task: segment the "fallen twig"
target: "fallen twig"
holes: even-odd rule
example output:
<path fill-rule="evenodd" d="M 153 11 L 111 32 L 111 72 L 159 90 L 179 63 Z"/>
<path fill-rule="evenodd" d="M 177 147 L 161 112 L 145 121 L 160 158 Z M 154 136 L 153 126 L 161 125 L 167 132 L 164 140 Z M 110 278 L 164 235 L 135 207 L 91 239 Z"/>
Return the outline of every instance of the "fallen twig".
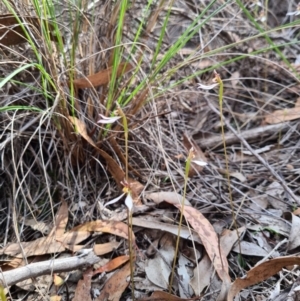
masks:
<path fill-rule="evenodd" d="M 26 279 L 30 278 L 34 278 L 42 275 L 54 273 L 64 272 L 71 271 L 77 269 L 81 269 L 92 265 L 98 262 L 101 258 L 97 257 L 92 251 L 85 256 L 75 256 L 67 258 L 57 259 L 33 263 L 10 271 L 0 273 L 0 280 L 4 286 L 10 286 Z"/>
<path fill-rule="evenodd" d="M 264 137 L 269 137 L 276 133 L 280 132 L 283 133 L 290 129 L 291 126 L 286 122 L 285 123 L 273 124 L 265 126 L 258 127 L 248 130 L 244 131 L 239 134 L 242 138 L 249 141 L 250 139 L 253 140 Z M 215 148 L 224 144 L 221 138 L 220 140 L 220 135 L 214 135 L 214 136 L 206 138 L 197 139 L 197 142 L 202 149 L 207 148 Z M 225 141 L 227 146 L 240 142 L 240 138 L 233 133 L 225 133 Z"/>

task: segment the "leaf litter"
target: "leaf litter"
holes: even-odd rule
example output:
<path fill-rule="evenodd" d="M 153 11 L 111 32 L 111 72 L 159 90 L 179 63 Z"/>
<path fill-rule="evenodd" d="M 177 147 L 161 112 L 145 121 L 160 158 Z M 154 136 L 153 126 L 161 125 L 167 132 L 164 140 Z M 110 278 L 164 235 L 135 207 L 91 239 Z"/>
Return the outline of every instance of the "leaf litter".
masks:
<path fill-rule="evenodd" d="M 263 164 L 243 145 L 240 138 L 226 129 L 225 141 L 229 152 L 229 171 L 225 169 L 219 118 L 207 105 L 207 100 L 217 106 L 216 95 L 212 91 L 198 92 L 195 87 L 198 82 L 210 82 L 210 72 L 202 73 L 197 80 L 185 80 L 182 86 L 175 87 L 170 94 L 157 97 L 153 102 L 147 98 L 153 91 L 147 88 L 136 96 L 132 106 L 128 105 L 126 112 L 130 120 L 130 166 L 139 173 L 136 181 L 138 188 L 136 206 L 140 205 L 140 195 L 146 184 L 147 192 L 144 196 L 157 202 L 148 209 L 154 216 L 162 213 L 156 209 L 165 206 L 165 201 L 171 201 L 179 210 L 182 199 L 184 162 L 176 155 L 185 153 L 192 146 L 202 162 L 210 162 L 205 167 L 195 164 L 188 183 L 188 194 L 185 198 L 186 210 L 186 222 L 182 229 L 180 250 L 177 263 L 178 283 L 174 283 L 173 294 L 156 291 L 149 297 L 146 285 L 141 290 L 138 282 L 136 294 L 146 300 L 173 300 L 194 295 L 215 301 L 213 293 L 221 288 L 220 276 L 227 279 L 228 270 L 232 283 L 230 289 L 225 290 L 225 299 L 231 301 L 238 293 L 243 301 L 247 296 L 241 289 L 256 285 L 251 293 L 257 296 L 267 295 L 266 288 L 276 285 L 272 276 L 281 273 L 292 275 L 284 267 L 295 264 L 299 265 L 298 257 L 284 257 L 277 254 L 293 254 L 300 245 L 297 238 L 298 218 L 291 213 L 297 205 L 281 183 L 270 174 L 268 164 L 280 174 L 281 180 L 297 194 L 297 181 L 299 173 L 297 120 L 299 116 L 297 101 L 299 87 L 289 66 L 273 53 L 261 53 L 232 62 L 229 68 L 220 71 L 230 82 L 225 85 L 226 117 L 267 163 Z M 95 116 L 108 113 L 102 111 L 106 86 L 111 80 L 111 64 L 97 56 L 101 68 L 91 66 L 96 53 L 87 53 L 91 60 L 77 73 L 85 75 L 73 80 L 83 98 L 76 101 L 76 117 L 56 108 L 59 115 L 64 114 L 59 128 L 44 124 L 42 118 L 32 118 L 33 114 L 12 114 L 8 111 L 1 118 L 5 140 L 1 145 L 3 184 L 9 196 L 3 205 L 14 210 L 12 217 L 25 215 L 26 221 L 14 218 L 14 226 L 3 216 L 7 228 L 1 252 L 12 257 L 7 262 L 13 267 L 26 257 L 47 256 L 51 254 L 66 253 L 70 256 L 87 247 L 102 255 L 108 251 L 109 264 L 100 269 L 105 288 L 101 292 L 101 300 L 126 298 L 129 273 L 127 257 L 114 261 L 119 255 L 128 253 L 128 226 L 124 220 L 113 220 L 108 223 L 100 218 L 101 214 L 95 204 L 100 202 L 102 205 L 119 194 L 120 182 L 124 180 L 122 128 L 118 124 L 112 137 L 118 142 L 113 145 L 111 137 L 99 142 Z M 269 46 L 261 36 L 242 42 L 255 28 L 232 8 L 225 11 L 235 17 L 221 31 L 218 24 L 212 21 L 209 29 L 201 28 L 201 40 L 191 40 L 185 45 L 178 62 L 188 55 L 193 55 L 199 51 L 199 41 L 207 45 L 202 55 L 223 45 L 237 44 L 233 52 L 246 53 Z M 178 211 L 167 207 L 165 217 L 156 222 L 146 219 L 147 211 L 137 213 L 133 220 L 137 249 L 135 278 L 146 280 L 143 251 L 148 244 L 143 235 L 147 229 L 155 230 L 159 237 L 167 232 L 176 235 Z M 177 68 L 175 59 L 166 66 L 169 71 L 175 66 L 177 71 L 171 81 L 179 81 L 187 74 L 195 73 L 204 68 L 213 66 L 214 61 L 233 58 L 231 50 L 224 49 L 221 57 L 212 55 L 210 59 L 197 57 L 183 68 Z M 2 92 L 2 107 L 15 102 L 14 96 L 20 94 L 20 104 L 45 103 L 45 95 L 30 94 L 11 81 Z M 171 43 L 186 24 L 177 19 L 182 11 L 193 20 L 195 12 L 187 3 L 178 1 L 170 15 L 176 30 L 171 30 L 161 48 L 160 59 Z M 47 218 L 52 214 L 47 205 L 41 205 L 42 200 L 50 200 L 52 207 L 58 193 L 64 196 L 70 206 L 80 204 L 68 219 L 69 209 L 62 203 L 63 212 L 57 214 L 51 231 L 44 230 L 43 212 L 47 211 Z M 274 28 L 283 21 L 279 16 L 285 16 L 288 8 L 269 3 L 270 16 L 264 25 Z M 235 235 L 228 199 L 228 186 L 233 188 L 234 206 L 241 242 Z M 198 260 L 183 260 L 183 246 L 188 243 L 202 257 Z M 24 37 L 19 26 L 15 26 L 16 35 L 11 37 L 6 33 L 10 42 L 1 41 L 5 45 L 23 43 Z M 156 34 L 161 10 L 154 11 L 148 33 Z M 118 68 L 119 86 L 126 85 L 132 68 L 131 62 L 125 75 L 121 75 L 122 63 Z M 26 83 L 39 82 L 31 72 L 14 78 Z M 103 24 L 98 36 L 104 46 L 110 47 L 105 40 L 110 30 Z M 120 286 L 110 288 L 104 274 L 111 272 L 113 276 L 122 271 L 113 281 Z M 194 264 L 193 270 L 198 280 L 189 284 L 188 268 L 183 266 Z M 224 237 L 214 228 L 216 219 L 224 221 Z M 109 208 L 116 212 L 113 218 L 126 209 L 123 204 L 116 204 Z M 90 280 L 82 279 L 87 291 L 81 293 L 88 301 L 89 297 Z M 293 48 L 282 44 L 289 58 L 295 61 Z M 11 230 L 18 234 L 15 225 L 19 225 L 21 242 L 14 240 Z M 232 182 L 227 184 L 223 176 L 230 171 Z M 293 16 L 297 14 L 297 5 L 292 0 Z M 151 39 L 145 38 L 144 43 L 151 48 Z M 80 43 L 83 52 L 89 43 Z M 137 73 L 134 83 L 140 80 L 141 75 Z M 94 34 L 87 30 L 84 38 Z M 239 27 L 241 23 L 245 25 L 245 32 Z M 159 258 L 160 248 L 153 257 Z M 153 234 L 151 241 L 160 239 Z M 173 254 L 173 247 L 168 247 L 169 253 Z M 13 165 L 12 161 L 26 163 Z M 282 38 L 272 36 L 276 42 Z M 287 237 L 288 243 L 280 245 Z M 38 145 L 36 141 L 43 141 L 43 145 Z M 9 70 L 2 69 L 4 76 Z M 18 132 L 18 137 L 9 133 Z M 150 283 L 149 292 L 154 290 Z M 195 127 L 189 127 L 194 120 Z M 250 10 L 255 15 L 257 10 Z M 15 49 L 10 54 L 16 55 Z"/>

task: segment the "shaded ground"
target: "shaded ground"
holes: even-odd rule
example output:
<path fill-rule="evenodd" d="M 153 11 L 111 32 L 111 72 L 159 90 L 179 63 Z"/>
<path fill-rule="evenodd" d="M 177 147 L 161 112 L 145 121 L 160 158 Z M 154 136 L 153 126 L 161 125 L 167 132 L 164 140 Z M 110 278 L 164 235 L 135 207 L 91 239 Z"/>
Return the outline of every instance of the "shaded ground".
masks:
<path fill-rule="evenodd" d="M 198 169 L 188 180 L 186 199 L 209 220 L 220 238 L 223 230 L 241 229 L 240 236 L 241 243 L 230 246 L 228 252 L 229 273 L 232 280 L 241 277 L 261 260 L 297 253 L 300 243 L 297 235 L 298 216 L 290 213 L 299 208 L 299 111 L 298 46 L 299 22 L 276 30 L 272 29 L 296 20 L 298 16 L 287 16 L 288 12 L 296 11 L 296 1 L 270 1 L 267 14 L 261 6 L 244 2 L 261 29 L 250 20 L 234 1 L 229 1 L 222 10 L 223 1 L 216 1 L 203 18 L 213 11 L 220 9 L 157 75 L 154 80 L 123 109 L 129 121 L 129 176 L 143 185 L 134 228 L 139 252 L 136 262 L 135 282 L 136 298 L 148 296 L 150 291 L 167 290 L 167 284 L 153 280 L 149 266 L 152 261 L 164 258 L 151 269 L 166 263 L 167 276 L 174 256 L 175 235 L 170 235 L 165 225 L 177 225 L 179 218 L 178 210 L 167 204 L 154 204 L 149 192 L 171 191 L 183 195 L 185 162 L 193 140 L 197 155 L 209 163 L 206 167 Z M 1 86 L 0 97 L 1 106 L 33 106 L 43 110 L 45 114 L 20 109 L 0 112 L 1 198 L 1 239 L 4 248 L 10 242 L 31 241 L 49 233 L 62 199 L 68 203 L 69 220 L 66 230 L 93 220 L 126 221 L 127 210 L 122 201 L 103 209 L 105 203 L 121 194 L 120 183 L 111 174 L 110 165 L 83 135 L 74 134 L 74 129 L 68 118 L 71 111 L 70 91 L 67 84 L 68 67 L 62 64 L 58 55 L 44 56 L 45 67 L 60 88 L 44 87 L 40 72 L 35 67 L 19 73 L 8 83 Z M 92 74 L 111 66 L 111 51 L 116 22 L 112 2 L 96 4 L 84 13 L 77 53 L 77 78 Z M 78 90 L 75 102 L 75 116 L 84 122 L 88 137 L 101 149 L 107 152 L 124 172 L 125 167 L 121 154 L 125 153 L 123 129 L 120 122 L 107 136 L 102 136 L 104 128 L 97 123 L 99 113 L 104 114 L 109 84 L 98 87 Z M 188 277 L 187 281 L 175 279 L 172 293 L 186 299 L 204 293 L 203 300 L 215 300 L 221 286 L 220 280 L 207 271 L 213 267 L 204 265 L 208 260 L 202 245 L 182 239 L 177 265 L 190 266 L 184 273 Z M 136 59 L 132 64 L 136 67 L 140 52 L 146 54 L 134 80 L 129 81 L 130 71 L 120 82 L 115 96 L 120 96 L 122 87 L 129 85 L 128 95 L 151 71 L 151 63 L 167 9 L 160 10 L 154 3 L 142 33 Z M 162 57 L 204 8 L 204 1 L 175 1 L 158 59 Z M 241 300 L 260 300 L 275 299 L 279 287 L 286 289 L 298 278 L 298 268 L 286 270 L 242 293 Z M 0 78 L 5 78 L 23 62 L 29 63 L 35 57 L 27 44 L 1 49 Z M 105 262 L 129 252 L 126 239 L 107 234 L 83 240 L 84 247 L 92 247 L 94 243 L 119 242 L 113 251 L 103 256 Z M 132 42 L 145 6 L 144 1 L 136 1 L 125 20 L 123 42 Z M 224 82 L 223 112 L 225 135 L 222 139 L 222 126 L 217 88 L 206 90 L 198 88 L 198 84 L 212 84 L 215 68 Z M 70 48 L 73 25 L 69 12 L 75 7 L 67 8 L 64 4 L 56 9 L 62 12 L 59 18 L 64 35 L 66 49 Z M 27 221 L 33 219 L 51 226 L 47 231 L 36 230 Z M 46 298 L 48 290 L 30 294 L 28 298 Z M 25 288 L 12 288 L 12 298 L 17 299 L 17 291 Z M 143 106 L 133 114 L 135 106 L 141 98 Z M 101 290 L 107 278 L 103 277 L 97 287 Z M 131 298 L 129 287 L 121 298 Z M 49 55 L 41 43 L 41 51 Z M 265 30 L 268 38 L 258 32 Z M 147 223 L 152 225 L 148 230 Z"/>

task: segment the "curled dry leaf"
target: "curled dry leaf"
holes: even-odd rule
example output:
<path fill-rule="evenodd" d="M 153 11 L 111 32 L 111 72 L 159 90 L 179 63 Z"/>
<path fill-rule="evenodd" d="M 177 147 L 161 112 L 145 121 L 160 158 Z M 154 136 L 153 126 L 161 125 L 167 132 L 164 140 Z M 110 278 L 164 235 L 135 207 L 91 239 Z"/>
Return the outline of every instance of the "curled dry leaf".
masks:
<path fill-rule="evenodd" d="M 5 14 L 0 16 L 0 30 L 1 44 L 6 46 L 15 45 L 27 42 L 26 35 L 18 20 L 14 14 Z M 28 16 L 17 16 L 25 26 L 25 23 L 31 27 L 34 27 L 38 32 L 42 28 L 40 22 L 43 21 L 39 18 L 36 18 Z M 47 21 L 47 27 L 45 26 L 44 28 L 48 28 L 54 32 L 54 26 Z M 50 32 L 50 39 L 54 41 L 58 41 L 58 39 Z"/>
<path fill-rule="evenodd" d="M 203 216 L 201 212 L 197 211 L 194 207 L 184 206 L 183 213 L 186 219 L 192 226 L 196 231 L 200 237 L 208 255 L 213 264 L 213 265 L 221 280 L 225 282 L 230 282 L 230 278 L 228 272 L 228 264 L 227 259 L 222 250 L 219 246 L 219 242 L 218 237 L 213 227 L 207 219 Z M 181 210 L 181 205 L 174 205 L 180 210 Z"/>
<path fill-rule="evenodd" d="M 130 268 L 130 263 L 127 263 L 127 264 L 115 273 L 105 284 L 98 298 L 95 299 L 95 301 L 104 301 L 108 300 L 113 301 L 119 301 L 122 294 L 129 284 Z"/>
<path fill-rule="evenodd" d="M 85 78 L 75 79 L 73 82 L 74 86 L 78 88 L 82 88 L 97 87 L 99 86 L 108 84 L 111 78 L 112 74 L 113 67 L 110 67 L 97 73 L 86 77 Z M 117 71 L 117 75 L 118 77 L 127 72 L 133 69 L 133 67 L 130 63 L 126 62 L 128 63 L 121 63 L 118 68 Z"/>
<path fill-rule="evenodd" d="M 113 259 L 107 263 L 103 266 L 97 269 L 93 272 L 93 276 L 94 275 L 104 272 L 109 272 L 113 270 L 114 270 L 128 261 L 129 261 L 130 257 L 128 255 L 124 255 Z"/>
<path fill-rule="evenodd" d="M 114 234 L 121 237 L 128 239 L 128 225 L 122 222 L 108 221 L 97 220 L 95 221 L 88 222 L 86 223 L 78 226 L 72 229 L 70 232 L 84 231 L 97 232 L 102 232 Z M 135 240 L 135 237 L 133 232 L 132 235 L 133 240 Z"/>
<path fill-rule="evenodd" d="M 240 278 L 236 279 L 231 286 L 228 293 L 227 297 L 227 301 L 233 301 L 234 297 L 243 289 L 261 282 L 267 279 L 276 274 L 284 267 L 292 265 L 300 265 L 300 257 L 294 256 L 287 257 L 279 257 L 265 262 L 253 268 L 248 272 L 246 277 L 242 279 Z"/>

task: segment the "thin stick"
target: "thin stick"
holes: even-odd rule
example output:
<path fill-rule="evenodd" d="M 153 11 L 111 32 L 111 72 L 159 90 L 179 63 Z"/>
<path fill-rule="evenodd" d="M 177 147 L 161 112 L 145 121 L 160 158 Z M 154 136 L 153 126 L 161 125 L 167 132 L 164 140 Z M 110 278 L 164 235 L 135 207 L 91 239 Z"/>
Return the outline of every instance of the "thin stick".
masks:
<path fill-rule="evenodd" d="M 0 273 L 0 280 L 4 286 L 10 286 L 29 278 L 33 278 L 44 275 L 48 274 L 71 271 L 77 269 L 81 269 L 92 265 L 100 261 L 100 258 L 98 257 L 91 251 L 85 256 L 75 256 L 67 258 L 57 259 L 53 259 L 46 261 L 38 262 L 34 263 L 9 271 Z"/>

